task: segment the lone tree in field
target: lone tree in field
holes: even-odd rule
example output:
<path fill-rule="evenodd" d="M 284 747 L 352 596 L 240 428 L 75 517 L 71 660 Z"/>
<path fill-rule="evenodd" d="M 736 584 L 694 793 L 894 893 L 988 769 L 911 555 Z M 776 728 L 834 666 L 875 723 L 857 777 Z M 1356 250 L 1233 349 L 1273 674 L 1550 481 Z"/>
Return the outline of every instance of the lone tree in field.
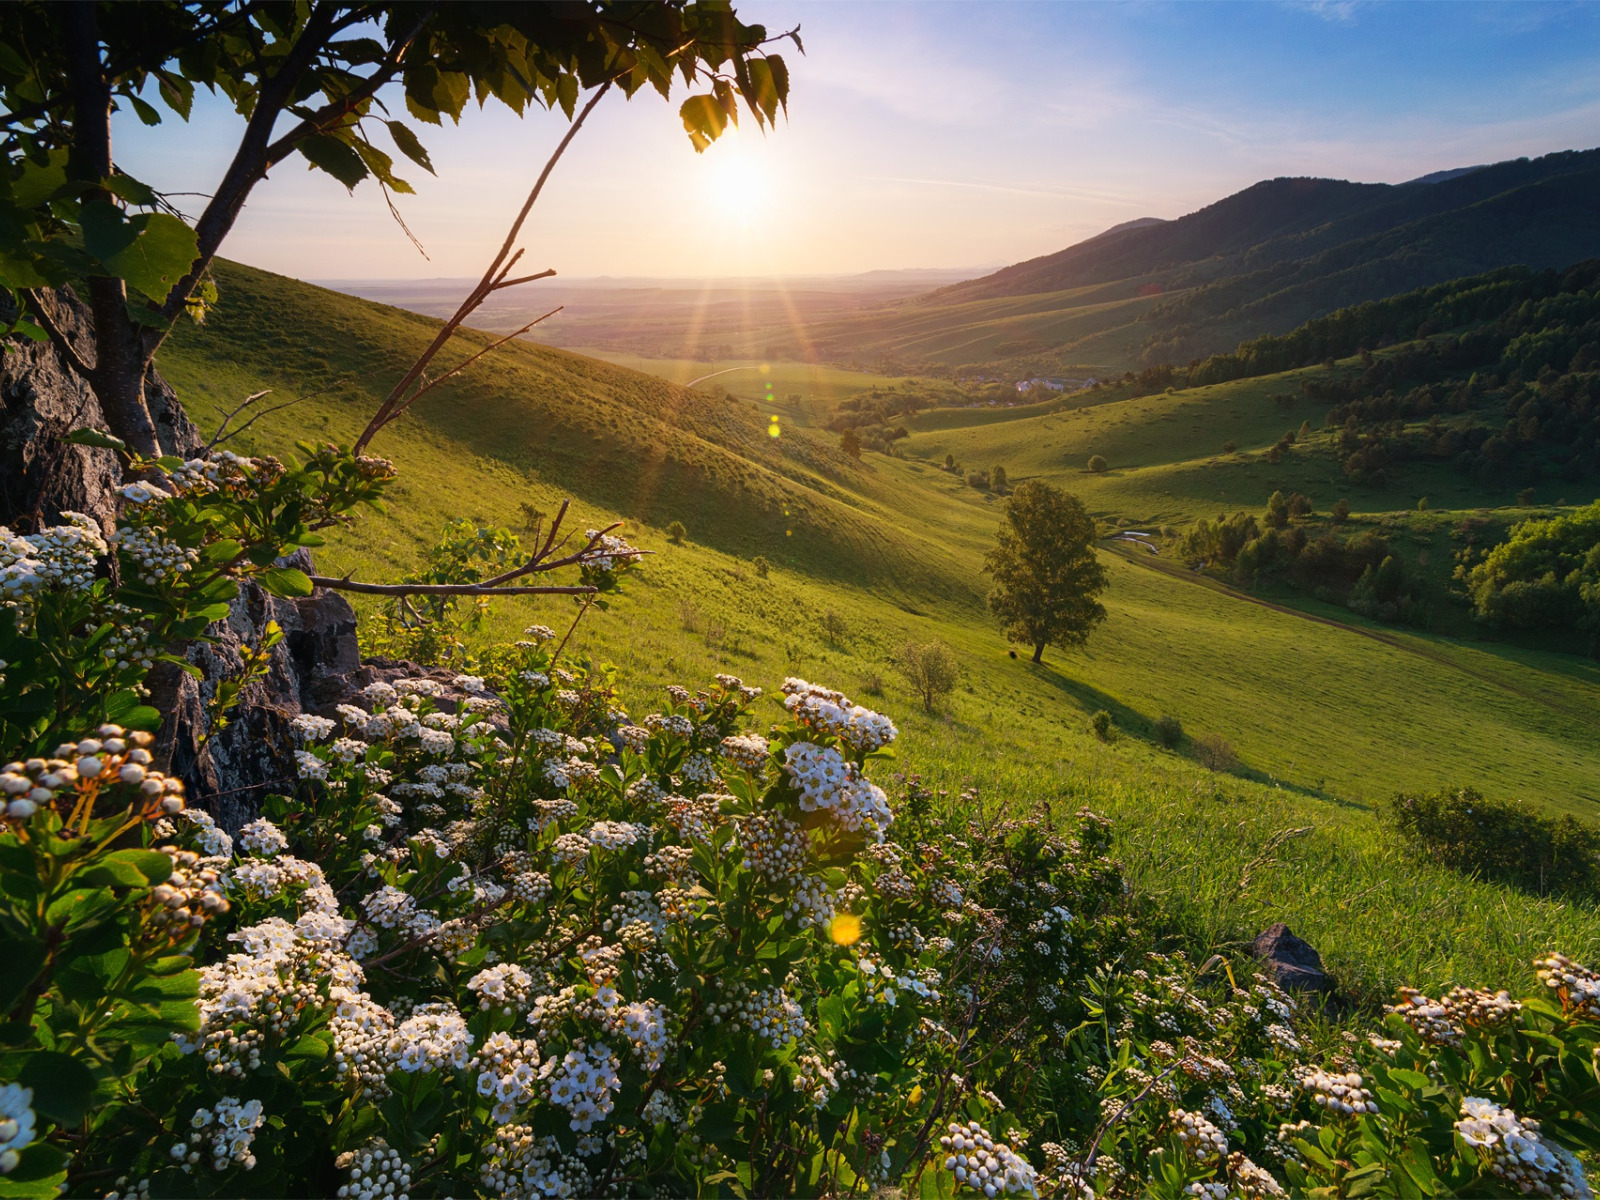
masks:
<path fill-rule="evenodd" d="M 955 688 L 959 675 L 959 667 L 956 657 L 948 645 L 937 639 L 928 643 L 907 642 L 903 647 L 897 664 L 907 681 L 923 702 L 925 711 L 932 713 L 937 702 Z"/>
<path fill-rule="evenodd" d="M 1034 646 L 1032 662 L 1040 663 L 1047 644 L 1066 649 L 1084 645 L 1090 632 L 1107 614 L 1096 598 L 1109 582 L 1094 552 L 1095 526 L 1079 499 L 1040 481 L 1029 481 L 1018 487 L 1007 505 L 1006 522 L 1000 528 L 996 547 L 986 556 L 985 570 L 996 582 L 988 603 L 1004 625 L 1008 640 Z"/>

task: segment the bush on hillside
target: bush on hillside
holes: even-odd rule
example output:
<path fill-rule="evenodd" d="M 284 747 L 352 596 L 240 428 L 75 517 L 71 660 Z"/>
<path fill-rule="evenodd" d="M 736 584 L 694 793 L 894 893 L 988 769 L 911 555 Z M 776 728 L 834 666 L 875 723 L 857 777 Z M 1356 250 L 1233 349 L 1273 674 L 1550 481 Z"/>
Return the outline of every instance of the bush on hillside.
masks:
<path fill-rule="evenodd" d="M 1154 722 L 1153 730 L 1159 743 L 1169 749 L 1176 749 L 1182 741 L 1184 735 L 1181 723 L 1177 717 L 1169 715 L 1163 715 Z"/>
<path fill-rule="evenodd" d="M 1600 899 L 1600 829 L 1569 816 L 1551 817 L 1521 804 L 1501 799 L 1490 800 L 1471 789 L 1445 790 L 1426 793 L 1399 793 L 1377 809 L 1380 820 L 1414 850 L 1452 870 L 1506 884 L 1540 895 L 1557 894 Z"/>
<path fill-rule="evenodd" d="M 1208 769 L 1217 772 L 1230 772 L 1236 770 L 1241 765 L 1238 757 L 1231 744 L 1219 734 L 1208 734 L 1193 739 L 1192 746 L 1195 759 Z"/>
<path fill-rule="evenodd" d="M 1112 740 L 1115 734 L 1115 725 L 1111 712 L 1102 709 L 1094 712 L 1090 719 L 1090 727 L 1097 738 L 1103 742 L 1108 742 Z"/>
<path fill-rule="evenodd" d="M 667 530 L 669 540 L 672 544 L 681 545 L 687 534 L 686 527 L 682 521 L 674 520 L 668 525 Z"/>
<path fill-rule="evenodd" d="M 1108 463 L 1104 456 L 1096 454 L 1090 457 L 1087 464 L 1089 471 L 1096 474 L 1103 473 L 1108 470 Z"/>
<path fill-rule="evenodd" d="M 761 578 L 767 578 L 770 571 L 770 562 L 765 556 L 757 555 L 752 561 L 752 566 L 757 576 Z"/>
<path fill-rule="evenodd" d="M 959 678 L 959 665 L 955 655 L 947 644 L 936 639 L 927 643 L 905 642 L 898 663 L 901 672 L 922 702 L 925 711 L 932 713 L 937 702 L 954 690 Z"/>
<path fill-rule="evenodd" d="M 828 643 L 836 647 L 842 644 L 848 632 L 848 625 L 844 618 L 836 612 L 830 609 L 824 612 L 819 620 L 819 624 L 823 634 Z"/>
<path fill-rule="evenodd" d="M 1458 569 L 1457 576 L 1468 588 L 1477 619 L 1499 628 L 1576 634 L 1591 654 L 1600 648 L 1600 500 L 1582 509 L 1547 520 L 1529 520 L 1519 523 L 1506 541 L 1490 549 L 1481 562 Z"/>
<path fill-rule="evenodd" d="M 989 490 L 989 479 L 986 473 L 979 471 L 973 471 L 966 474 L 965 481 L 968 486 L 978 490 Z"/>

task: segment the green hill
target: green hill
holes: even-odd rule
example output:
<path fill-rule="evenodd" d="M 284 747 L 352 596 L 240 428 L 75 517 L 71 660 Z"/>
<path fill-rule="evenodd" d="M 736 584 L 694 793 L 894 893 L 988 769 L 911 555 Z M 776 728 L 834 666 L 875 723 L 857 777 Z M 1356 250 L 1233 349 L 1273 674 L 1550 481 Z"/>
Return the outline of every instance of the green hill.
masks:
<path fill-rule="evenodd" d="M 1353 990 L 1513 979 L 1530 955 L 1557 944 L 1576 956 L 1600 951 L 1600 914 L 1586 906 L 1535 898 L 1414 861 L 1378 837 L 1368 807 L 1394 790 L 1457 784 L 1589 816 L 1600 813 L 1600 742 L 1594 735 L 1600 679 L 1586 659 L 1382 628 L 1345 613 L 1270 605 L 1107 546 L 1109 619 L 1083 653 L 1050 653 L 1042 667 L 1011 658 L 984 608 L 981 563 L 1000 517 L 1000 500 L 935 465 L 952 452 L 966 465 L 1050 478 L 1076 491 L 1107 520 L 1174 523 L 1214 513 L 1219 505 L 1261 506 L 1274 487 L 1330 471 L 1307 451 L 1278 464 L 1220 452 L 1221 440 L 1262 448 L 1302 417 L 1278 403 L 1302 376 L 1251 378 L 1070 410 L 936 410 L 914 418 L 904 457 L 845 458 L 832 434 L 791 424 L 770 437 L 767 410 L 737 397 L 700 393 L 577 355 L 517 342 L 431 395 L 373 446 L 400 466 L 398 502 L 320 552 L 324 570 L 386 580 L 414 567 L 450 517 L 517 526 L 523 503 L 549 511 L 562 495 L 575 496 L 579 526 L 621 518 L 652 557 L 628 593 L 579 628 L 578 652 L 621 666 L 643 712 L 658 701 L 652 689 L 726 669 L 769 687 L 793 673 L 869 695 L 904 727 L 901 766 L 954 793 L 974 786 L 985 805 L 1088 804 L 1115 817 L 1133 874 L 1206 940 L 1230 942 L 1281 918 L 1314 941 Z M 229 445 L 247 452 L 290 452 L 297 437 L 351 440 L 436 322 L 241 267 L 226 266 L 212 318 L 175 334 L 159 365 L 201 425 L 262 386 L 303 401 L 264 418 Z M 939 637 L 956 649 L 964 682 L 939 714 L 923 714 L 893 667 L 903 642 Z M 1217 774 L 1151 742 L 1151 723 L 1164 714 L 1232 744 L 1242 765 Z M 483 636 L 511 636 L 530 620 L 565 624 L 568 602 L 500 601 Z M 1088 732 L 1089 713 L 1111 712 L 1119 735 L 1105 744 Z M 688 526 L 687 545 L 670 545 L 662 530 L 673 519 Z M 1105 476 L 1083 471 L 1091 451 L 1113 460 Z M 1395 940 L 1392 929 L 1409 920 L 1418 936 Z"/>
<path fill-rule="evenodd" d="M 1313 177 L 1267 180 L 1176 220 L 1129 223 L 1069 248 L 842 321 L 817 320 L 799 333 L 778 328 L 745 331 L 748 344 L 802 351 L 829 359 L 1049 373 L 1077 366 L 1107 373 L 1163 362 L 1180 363 L 1231 349 L 1242 340 L 1289 331 L 1303 322 L 1342 307 L 1505 266 L 1556 267 L 1600 254 L 1600 149 L 1507 162 L 1399 185 L 1364 184 Z"/>

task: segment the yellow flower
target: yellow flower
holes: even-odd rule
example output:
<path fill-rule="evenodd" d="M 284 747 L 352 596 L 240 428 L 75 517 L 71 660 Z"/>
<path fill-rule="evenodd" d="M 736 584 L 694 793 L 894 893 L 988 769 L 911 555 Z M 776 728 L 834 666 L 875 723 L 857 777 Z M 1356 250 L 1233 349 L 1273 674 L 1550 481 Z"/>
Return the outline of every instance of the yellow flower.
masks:
<path fill-rule="evenodd" d="M 833 942 L 842 946 L 852 945 L 860 939 L 862 932 L 861 918 L 853 914 L 845 913 L 835 916 L 830 925 L 830 936 Z"/>

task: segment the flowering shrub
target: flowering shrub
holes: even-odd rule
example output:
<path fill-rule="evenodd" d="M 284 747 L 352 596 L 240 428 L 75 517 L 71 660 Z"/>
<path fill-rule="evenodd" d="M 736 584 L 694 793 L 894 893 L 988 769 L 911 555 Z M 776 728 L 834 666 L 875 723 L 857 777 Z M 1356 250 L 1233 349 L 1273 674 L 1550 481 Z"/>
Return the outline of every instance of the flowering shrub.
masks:
<path fill-rule="evenodd" d="M 224 450 L 188 461 L 172 458 L 130 463 L 133 481 L 122 488 L 123 513 L 109 538 L 89 516 L 67 512 L 65 523 L 22 537 L 0 526 L 0 729 L 0 744 L 14 752 L 43 753 L 65 738 L 106 721 L 152 729 L 160 714 L 140 702 L 144 677 L 157 660 L 168 659 L 226 613 L 242 579 L 252 578 L 277 595 L 309 595 L 312 584 L 303 573 L 274 561 L 297 548 L 321 545 L 320 531 L 343 522 L 357 505 L 378 503 L 394 469 L 386 460 L 354 455 L 338 448 L 303 446 L 304 463 L 243 457 Z"/>
<path fill-rule="evenodd" d="M 1406 990 L 1370 1039 L 1332 1030 L 1261 976 L 1241 984 L 1231 962 L 1156 952 L 1115 862 L 1108 823 L 1089 812 L 971 821 L 975 796 L 948 799 L 902 777 L 893 800 L 880 781 L 898 731 L 889 718 L 797 678 L 772 698 L 728 675 L 700 693 L 672 686 L 660 711 L 634 718 L 619 708 L 609 671 L 564 664 L 551 629 L 475 657 L 477 674 L 376 682 L 328 715 L 296 718 L 298 785 L 238 831 L 219 829 L 155 763 L 131 701 L 154 653 L 196 635 L 242 575 L 293 593 L 302 583 L 272 559 L 380 491 L 388 469 L 332 450 L 305 468 L 227 458 L 145 466 L 162 479 L 129 485 L 114 579 L 103 569 L 111 548 L 87 522 L 8 543 L 6 622 L 25 697 L 53 678 L 54 696 L 4 711 L 13 761 L 0 768 L 0 1196 L 404 1195 L 849 1194 L 1225 1197 L 1490 1194 L 1590 1196 L 1580 1156 L 1600 1150 L 1600 976 L 1557 954 L 1536 963 L 1546 994 L 1532 998 L 1458 988 L 1437 1000 Z M 637 553 L 609 540 L 578 565 L 582 579 L 607 589 Z M 66 714 L 92 714 L 92 733 L 62 736 Z"/>

